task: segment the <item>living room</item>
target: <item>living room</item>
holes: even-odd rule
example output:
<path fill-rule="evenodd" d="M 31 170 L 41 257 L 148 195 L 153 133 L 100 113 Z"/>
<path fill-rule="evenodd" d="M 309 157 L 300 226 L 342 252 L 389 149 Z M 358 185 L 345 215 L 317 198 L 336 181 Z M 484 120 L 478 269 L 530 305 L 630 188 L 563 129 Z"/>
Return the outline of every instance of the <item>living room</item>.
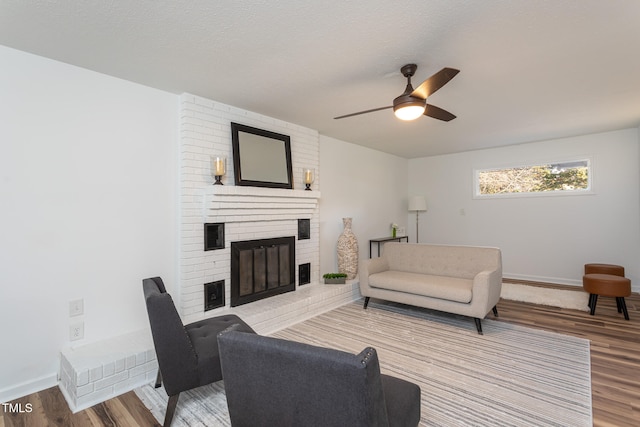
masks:
<path fill-rule="evenodd" d="M 142 277 L 162 276 L 180 304 L 180 250 L 182 207 L 181 172 L 184 161 L 180 147 L 182 97 L 192 89 L 182 87 L 178 93 L 160 89 L 65 63 L 11 47 L 8 38 L 0 40 L 2 111 L 0 165 L 3 200 L 2 221 L 3 267 L 0 271 L 3 294 L 0 316 L 6 349 L 0 360 L 0 401 L 7 401 L 57 384 L 60 348 L 70 345 L 69 301 L 84 300 L 84 343 L 95 342 L 144 328 L 149 325 L 140 286 Z M 448 151 L 410 158 L 324 134 L 321 130 L 282 120 L 195 93 L 220 109 L 231 108 L 264 121 L 264 128 L 277 126 L 315 135 L 318 144 L 315 189 L 320 191 L 318 225 L 319 264 L 314 279 L 337 268 L 335 245 L 342 230 L 342 217 L 351 217 L 360 245 L 360 259 L 367 258 L 368 239 L 391 234 L 390 223 L 399 223 L 415 242 L 417 216 L 406 208 L 410 195 L 425 195 L 428 207 L 419 217 L 419 241 L 426 243 L 498 246 L 503 250 L 504 277 L 579 286 L 584 263 L 598 261 L 624 265 L 635 292 L 640 292 L 640 133 L 639 120 L 605 130 L 582 129 L 541 135 L 535 125 L 551 118 L 534 116 L 512 145 Z M 592 160 L 593 192 L 585 196 L 474 199 L 474 170 L 536 161 L 553 162 L 586 157 Z M 439 93 L 441 105 L 457 112 L 462 122 L 464 107 L 446 99 L 447 86 Z M 446 63 L 422 70 L 420 81 Z M 637 59 L 629 54 L 627 70 L 637 69 Z M 405 81 L 398 73 L 392 84 L 402 90 Z M 557 121 L 571 124 L 575 118 L 570 113 Z M 230 175 L 224 178 L 224 185 L 233 185 Z M 638 85 L 628 88 L 638 98 Z"/>

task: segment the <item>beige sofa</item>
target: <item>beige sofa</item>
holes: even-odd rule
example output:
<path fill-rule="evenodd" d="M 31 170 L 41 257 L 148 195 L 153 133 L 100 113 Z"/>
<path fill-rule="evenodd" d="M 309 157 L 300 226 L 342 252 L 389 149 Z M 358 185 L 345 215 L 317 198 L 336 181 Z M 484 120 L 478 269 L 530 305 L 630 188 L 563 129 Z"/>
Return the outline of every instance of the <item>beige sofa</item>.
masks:
<path fill-rule="evenodd" d="M 446 312 L 473 317 L 479 334 L 482 334 L 481 320 L 492 310 L 497 317 L 496 305 L 500 297 L 502 282 L 502 271 L 501 252 L 499 248 L 398 243 L 387 243 L 384 247 L 382 257 L 361 261 L 359 272 L 361 294 L 365 297 L 364 308 L 366 309 L 371 297 Z"/>

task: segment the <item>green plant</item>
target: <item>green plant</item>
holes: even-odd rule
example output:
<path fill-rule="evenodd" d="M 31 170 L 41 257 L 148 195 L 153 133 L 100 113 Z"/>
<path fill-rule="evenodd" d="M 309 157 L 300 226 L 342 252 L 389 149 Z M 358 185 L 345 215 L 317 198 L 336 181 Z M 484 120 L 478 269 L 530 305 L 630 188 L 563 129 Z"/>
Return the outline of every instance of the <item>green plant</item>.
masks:
<path fill-rule="evenodd" d="M 325 279 L 346 278 L 347 276 L 347 274 L 343 273 L 327 273 L 323 275 L 324 280 Z"/>

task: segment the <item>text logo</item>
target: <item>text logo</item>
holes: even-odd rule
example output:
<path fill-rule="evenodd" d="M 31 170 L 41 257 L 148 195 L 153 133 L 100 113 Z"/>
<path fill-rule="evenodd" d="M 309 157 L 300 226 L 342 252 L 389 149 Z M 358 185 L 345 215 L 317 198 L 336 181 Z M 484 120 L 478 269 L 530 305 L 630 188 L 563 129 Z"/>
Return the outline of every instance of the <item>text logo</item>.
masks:
<path fill-rule="evenodd" d="M 30 413 L 33 411 L 33 407 L 31 403 L 21 404 L 23 403 L 1 403 L 2 408 L 5 413 Z"/>

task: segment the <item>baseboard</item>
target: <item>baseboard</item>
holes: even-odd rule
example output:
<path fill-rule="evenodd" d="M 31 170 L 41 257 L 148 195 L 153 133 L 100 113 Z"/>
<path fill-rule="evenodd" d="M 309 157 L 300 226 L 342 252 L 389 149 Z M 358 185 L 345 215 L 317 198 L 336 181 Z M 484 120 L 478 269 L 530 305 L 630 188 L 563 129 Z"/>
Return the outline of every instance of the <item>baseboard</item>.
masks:
<path fill-rule="evenodd" d="M 565 285 L 575 287 L 582 287 L 582 279 L 576 280 L 571 279 L 555 278 L 548 277 L 542 276 L 535 276 L 523 275 L 508 273 L 503 273 L 503 278 L 507 280 L 510 279 L 527 282 L 535 282 L 548 284 Z M 632 279 L 631 292 L 640 294 L 640 284 L 636 284 Z"/>
<path fill-rule="evenodd" d="M 507 278 L 512 279 L 525 281 L 546 283 L 551 284 L 565 285 L 572 286 L 582 286 L 582 281 L 580 280 L 552 277 L 541 276 L 525 275 L 503 272 L 503 278 Z"/>
<path fill-rule="evenodd" d="M 57 373 L 53 373 L 48 375 L 0 390 L 0 402 L 5 403 L 30 394 L 38 392 L 57 385 L 58 381 L 57 377 Z"/>

